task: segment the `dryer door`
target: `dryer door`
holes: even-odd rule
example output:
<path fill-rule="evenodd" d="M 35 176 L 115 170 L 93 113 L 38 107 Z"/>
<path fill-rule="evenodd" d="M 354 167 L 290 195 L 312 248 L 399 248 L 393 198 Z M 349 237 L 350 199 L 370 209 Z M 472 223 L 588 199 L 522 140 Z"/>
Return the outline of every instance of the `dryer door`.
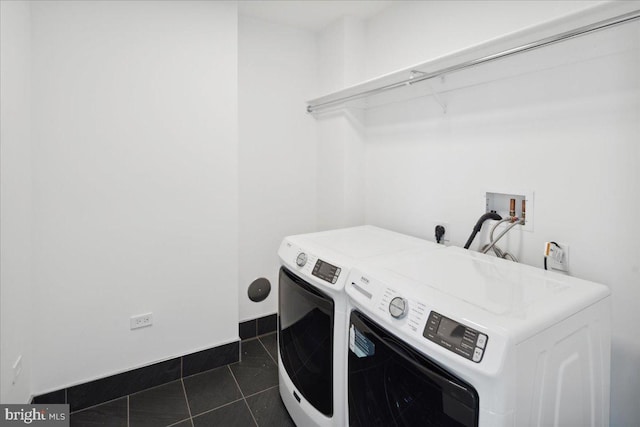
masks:
<path fill-rule="evenodd" d="M 280 268 L 279 284 L 279 347 L 281 364 L 280 369 L 284 368 L 286 373 L 300 393 L 319 411 L 328 416 L 333 416 L 333 343 L 334 301 L 285 268 Z"/>
<path fill-rule="evenodd" d="M 351 426 L 426 426 L 441 427 L 445 426 L 466 427 L 478 426 L 479 402 L 478 394 L 472 386 L 458 378 L 413 349 L 357 311 L 352 311 L 350 319 L 348 369 L 349 422 Z"/>

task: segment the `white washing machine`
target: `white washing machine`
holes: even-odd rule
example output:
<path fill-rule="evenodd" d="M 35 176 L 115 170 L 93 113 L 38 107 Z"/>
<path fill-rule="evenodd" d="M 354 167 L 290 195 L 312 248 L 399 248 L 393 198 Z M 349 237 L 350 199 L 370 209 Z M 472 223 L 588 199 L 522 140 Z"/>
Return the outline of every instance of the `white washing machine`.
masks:
<path fill-rule="evenodd" d="M 358 227 L 285 237 L 278 252 L 282 265 L 279 276 L 279 302 L 278 331 L 280 395 L 291 416 L 298 426 L 343 426 L 346 418 L 346 396 L 345 365 L 347 327 L 345 283 L 351 268 L 359 262 L 378 256 L 414 250 L 427 251 L 445 248 L 441 245 L 371 226 Z"/>
<path fill-rule="evenodd" d="M 348 385 L 348 413 L 345 423 L 351 426 L 479 426 L 483 427 L 556 426 L 560 427 L 607 426 L 609 421 L 610 343 L 610 292 L 606 286 L 453 247 L 441 251 L 387 257 L 383 267 L 380 262 L 363 264 L 352 270 L 347 282 L 349 327 L 347 367 Z"/>

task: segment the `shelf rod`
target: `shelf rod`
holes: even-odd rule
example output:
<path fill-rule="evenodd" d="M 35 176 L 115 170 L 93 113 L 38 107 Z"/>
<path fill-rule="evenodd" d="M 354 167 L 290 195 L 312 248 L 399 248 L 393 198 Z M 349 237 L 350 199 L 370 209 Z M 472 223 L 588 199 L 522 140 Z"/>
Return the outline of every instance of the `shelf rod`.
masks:
<path fill-rule="evenodd" d="M 416 83 L 472 67 L 543 47 L 616 26 L 640 19 L 640 10 L 636 10 L 631 12 L 551 36 L 513 48 L 472 60 L 467 61 L 431 72 L 424 72 L 417 78 L 414 73 L 408 79 L 333 100 L 313 105 L 307 105 L 307 112 L 312 113 L 324 108 L 352 100 L 359 99 Z"/>

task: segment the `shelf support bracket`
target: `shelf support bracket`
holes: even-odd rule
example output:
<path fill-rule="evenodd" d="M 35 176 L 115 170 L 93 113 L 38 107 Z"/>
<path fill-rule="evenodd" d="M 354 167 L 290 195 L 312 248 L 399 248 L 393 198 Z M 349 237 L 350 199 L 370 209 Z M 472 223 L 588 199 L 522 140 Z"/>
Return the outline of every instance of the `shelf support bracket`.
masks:
<path fill-rule="evenodd" d="M 430 91 L 434 99 L 442 109 L 444 114 L 448 113 L 447 112 L 447 105 L 442 99 L 437 91 L 433 89 L 433 87 L 427 79 L 422 79 L 418 82 L 426 84 Z M 411 80 L 417 77 L 427 75 L 428 73 L 417 70 L 411 70 L 409 79 Z M 413 84 L 410 81 L 409 84 Z"/>

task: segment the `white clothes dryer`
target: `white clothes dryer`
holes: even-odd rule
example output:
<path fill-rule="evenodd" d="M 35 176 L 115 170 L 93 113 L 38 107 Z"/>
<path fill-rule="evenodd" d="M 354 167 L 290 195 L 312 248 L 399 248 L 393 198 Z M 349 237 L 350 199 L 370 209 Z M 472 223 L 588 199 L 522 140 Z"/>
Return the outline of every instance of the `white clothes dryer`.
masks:
<path fill-rule="evenodd" d="M 347 367 L 348 387 L 348 413 L 345 423 L 351 426 L 443 426 L 486 427 L 555 426 L 560 427 L 607 426 L 609 421 L 610 343 L 610 292 L 606 286 L 450 246 L 441 251 L 389 256 L 384 262 L 364 263 L 353 269 L 347 283 L 349 327 Z"/>
<path fill-rule="evenodd" d="M 345 379 L 346 331 L 347 325 L 345 283 L 351 268 L 364 260 L 379 256 L 414 250 L 428 251 L 441 249 L 445 246 L 371 226 L 356 227 L 287 237 L 283 240 L 278 253 L 282 264 L 279 275 L 279 296 L 278 333 L 280 394 L 289 413 L 298 426 L 343 426 L 346 418 L 346 383 Z"/>

